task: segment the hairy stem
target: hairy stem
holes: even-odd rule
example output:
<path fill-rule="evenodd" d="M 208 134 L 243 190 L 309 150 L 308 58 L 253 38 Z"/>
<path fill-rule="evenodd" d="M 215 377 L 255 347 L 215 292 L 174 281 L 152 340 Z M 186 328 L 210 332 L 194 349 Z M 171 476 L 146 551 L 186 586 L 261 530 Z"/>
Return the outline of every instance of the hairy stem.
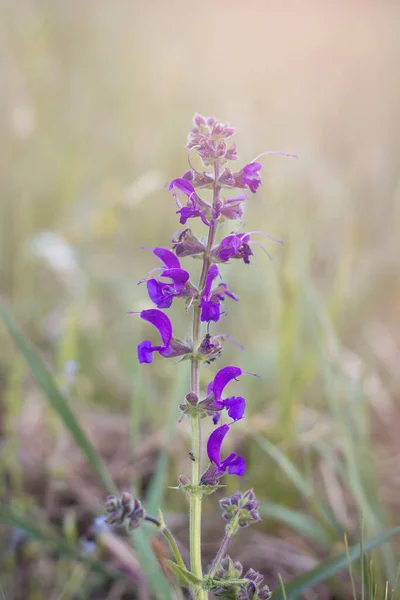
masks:
<path fill-rule="evenodd" d="M 202 456 L 201 433 L 201 423 L 198 415 L 192 415 L 192 451 L 194 459 L 192 466 L 192 483 L 193 489 L 190 496 L 190 553 L 192 573 L 199 579 L 203 578 L 201 558 L 201 525 L 202 493 L 198 488 L 200 481 Z M 196 352 L 200 343 L 201 325 L 201 310 L 197 301 L 194 306 L 192 330 L 193 350 L 193 356 L 191 360 L 191 391 L 200 396 L 200 379 L 199 374 L 200 364 Z M 198 290 L 200 294 L 204 287 L 211 262 L 211 254 L 216 232 L 216 225 L 213 221 L 209 229 L 206 251 L 203 256 L 203 261 Z M 216 161 L 214 169 L 213 207 L 218 199 L 219 189 L 218 185 L 219 165 Z M 194 590 L 196 600 L 206 600 L 208 594 L 204 589 Z"/>

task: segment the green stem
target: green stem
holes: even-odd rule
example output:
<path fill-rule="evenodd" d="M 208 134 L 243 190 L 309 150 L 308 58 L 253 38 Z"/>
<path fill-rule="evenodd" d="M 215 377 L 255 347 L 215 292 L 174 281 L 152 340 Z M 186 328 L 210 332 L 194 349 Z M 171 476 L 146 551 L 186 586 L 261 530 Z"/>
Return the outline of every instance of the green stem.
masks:
<path fill-rule="evenodd" d="M 176 561 L 182 568 L 186 570 L 186 566 L 183 560 L 179 550 L 178 546 L 174 537 L 172 533 L 165 524 L 165 523 L 161 516 L 161 521 L 146 514 L 145 519 L 146 521 L 150 522 L 159 528 L 167 540 L 170 546 L 172 552 Z"/>
<path fill-rule="evenodd" d="M 198 579 L 203 580 L 201 556 L 201 526 L 202 492 L 198 488 L 200 482 L 202 457 L 201 432 L 201 423 L 198 415 L 192 415 L 191 419 L 192 441 L 192 451 L 194 459 L 192 463 L 192 484 L 193 488 L 190 494 L 190 549 L 191 571 Z M 196 353 L 200 343 L 201 325 L 201 317 L 199 304 L 197 301 L 194 306 L 192 331 L 193 351 L 193 356 L 191 360 L 191 389 L 199 398 L 200 390 L 200 379 L 199 375 L 200 364 Z M 216 226 L 213 222 L 209 229 L 206 249 L 203 256 L 203 261 L 198 290 L 200 294 L 204 287 L 211 262 L 211 254 L 216 232 Z M 219 165 L 217 161 L 214 166 L 213 206 L 217 202 L 219 191 L 218 181 L 219 173 Z M 202 589 L 194 589 L 195 600 L 207 600 L 207 591 Z"/>

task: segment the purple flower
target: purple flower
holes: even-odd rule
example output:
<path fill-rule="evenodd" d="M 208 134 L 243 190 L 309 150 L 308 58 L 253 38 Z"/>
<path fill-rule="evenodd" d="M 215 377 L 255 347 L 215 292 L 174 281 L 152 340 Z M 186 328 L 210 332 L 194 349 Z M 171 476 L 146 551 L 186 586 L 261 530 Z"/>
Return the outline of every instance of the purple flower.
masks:
<path fill-rule="evenodd" d="M 232 234 L 222 239 L 218 247 L 214 248 L 212 253 L 214 258 L 223 262 L 227 262 L 231 259 L 242 259 L 245 264 L 250 264 L 250 258 L 253 254 L 249 244 L 250 237 L 250 233 L 242 233 L 238 234 Z"/>
<path fill-rule="evenodd" d="M 218 266 L 214 264 L 210 268 L 208 272 L 200 304 L 201 310 L 201 321 L 206 322 L 213 321 L 217 322 L 220 317 L 220 304 L 224 299 L 226 295 L 236 301 L 238 300 L 237 296 L 228 290 L 226 284 L 222 283 L 212 291 L 212 283 L 219 274 Z"/>
<path fill-rule="evenodd" d="M 207 453 L 210 461 L 215 466 L 217 471 L 216 475 L 219 477 L 223 475 L 227 470 L 229 474 L 234 474 L 242 477 L 246 470 L 246 466 L 243 457 L 232 452 L 225 460 L 221 461 L 221 447 L 224 439 L 230 429 L 228 425 L 222 425 L 222 426 L 214 430 L 209 437 L 207 444 Z"/>
<path fill-rule="evenodd" d="M 156 304 L 157 308 L 170 308 L 174 297 L 189 295 L 186 284 L 189 279 L 189 273 L 185 270 L 181 268 L 179 260 L 172 251 L 162 248 L 153 248 L 153 254 L 161 260 L 167 268 L 162 270 L 161 276 L 170 279 L 170 283 L 161 282 L 154 278 L 147 279 L 147 288 L 150 299 Z"/>
<path fill-rule="evenodd" d="M 213 396 L 213 402 L 211 406 L 222 410 L 226 407 L 229 417 L 236 421 L 242 418 L 246 407 L 246 403 L 243 397 L 237 397 L 233 396 L 228 398 L 222 398 L 222 394 L 225 388 L 233 379 L 237 379 L 243 372 L 239 367 L 231 366 L 227 366 L 219 370 L 214 379 L 208 385 L 208 394 Z M 220 416 L 218 412 L 214 417 L 214 423 L 218 422 Z"/>
<path fill-rule="evenodd" d="M 158 331 L 163 344 L 159 346 L 153 346 L 150 340 L 146 340 L 138 345 L 138 355 L 139 363 L 151 363 L 153 360 L 153 353 L 158 352 L 162 356 L 166 357 L 172 354 L 173 350 L 170 345 L 172 338 L 172 326 L 168 316 L 159 310 L 155 309 L 148 309 L 150 310 L 145 310 L 140 313 L 140 318 L 152 324 Z"/>
<path fill-rule="evenodd" d="M 197 195 L 193 186 L 186 178 L 176 178 L 170 182 L 168 189 L 173 192 L 179 208 L 176 214 L 180 214 L 180 223 L 185 225 L 189 218 L 200 217 L 205 225 L 210 226 L 209 218 L 211 214 L 211 206 Z M 187 206 L 182 207 L 177 198 L 177 192 L 173 190 L 177 190 L 187 196 L 188 200 Z"/>
<path fill-rule="evenodd" d="M 243 215 L 243 204 L 247 199 L 246 195 L 243 194 L 234 198 L 229 199 L 224 201 L 223 205 L 220 212 L 227 219 L 233 220 L 237 219 L 241 219 Z"/>
<path fill-rule="evenodd" d="M 248 187 L 252 193 L 255 193 L 261 183 L 261 177 L 259 173 L 262 167 L 261 163 L 256 162 L 252 162 L 244 166 L 242 170 L 239 173 L 235 175 L 235 187 L 241 188 Z"/>

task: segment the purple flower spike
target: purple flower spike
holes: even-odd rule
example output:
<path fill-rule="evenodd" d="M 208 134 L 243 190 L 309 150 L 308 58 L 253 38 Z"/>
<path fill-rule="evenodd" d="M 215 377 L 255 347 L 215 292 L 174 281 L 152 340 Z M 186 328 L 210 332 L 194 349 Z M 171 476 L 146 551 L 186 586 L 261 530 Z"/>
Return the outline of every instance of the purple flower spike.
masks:
<path fill-rule="evenodd" d="M 246 466 L 243 457 L 232 452 L 225 460 L 221 461 L 221 447 L 224 439 L 230 429 L 228 425 L 222 425 L 222 426 L 214 430 L 210 436 L 207 443 L 207 452 L 210 462 L 216 466 L 218 476 L 222 476 L 227 470 L 229 474 L 234 474 L 239 476 L 243 476 L 246 470 Z"/>
<path fill-rule="evenodd" d="M 163 356 L 166 357 L 172 354 L 173 350 L 170 345 L 172 338 L 172 326 L 168 317 L 162 311 L 155 309 L 148 309 L 150 310 L 145 310 L 140 313 L 140 318 L 152 324 L 159 332 L 163 345 L 161 346 L 153 346 L 150 340 L 143 341 L 138 347 L 138 358 L 140 363 L 151 363 L 153 360 L 153 353 L 157 351 Z"/>

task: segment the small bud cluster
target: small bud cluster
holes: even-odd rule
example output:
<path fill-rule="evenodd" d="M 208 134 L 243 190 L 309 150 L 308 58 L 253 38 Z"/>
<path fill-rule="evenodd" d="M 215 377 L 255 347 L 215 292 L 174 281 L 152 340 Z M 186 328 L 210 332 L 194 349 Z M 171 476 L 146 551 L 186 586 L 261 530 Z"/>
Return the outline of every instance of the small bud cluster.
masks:
<path fill-rule="evenodd" d="M 243 569 L 242 564 L 238 561 L 233 561 L 228 555 L 221 563 L 220 567 L 214 577 L 214 581 L 220 581 L 220 585 L 216 584 L 212 589 L 213 594 L 222 600 L 269 600 L 272 594 L 268 585 L 261 586 L 264 578 L 260 573 L 250 568 L 243 577 L 242 575 Z M 224 585 L 224 582 L 228 583 L 238 579 L 242 579 L 240 585 L 234 584 L 231 586 Z"/>
<path fill-rule="evenodd" d="M 223 498 L 220 500 L 220 504 L 223 510 L 223 518 L 228 521 L 232 521 L 233 519 L 238 518 L 238 525 L 241 527 L 245 527 L 253 523 L 261 520 L 258 510 L 259 502 L 255 499 L 255 495 L 252 488 L 244 493 L 237 491 L 230 497 Z"/>
<path fill-rule="evenodd" d="M 109 524 L 116 524 L 121 525 L 127 520 L 128 529 L 130 530 L 138 528 L 146 516 L 145 511 L 139 499 L 131 497 L 133 496 L 127 492 L 123 492 L 120 498 L 113 496 L 108 496 L 105 505 L 106 511 L 108 515 L 105 521 Z"/>

